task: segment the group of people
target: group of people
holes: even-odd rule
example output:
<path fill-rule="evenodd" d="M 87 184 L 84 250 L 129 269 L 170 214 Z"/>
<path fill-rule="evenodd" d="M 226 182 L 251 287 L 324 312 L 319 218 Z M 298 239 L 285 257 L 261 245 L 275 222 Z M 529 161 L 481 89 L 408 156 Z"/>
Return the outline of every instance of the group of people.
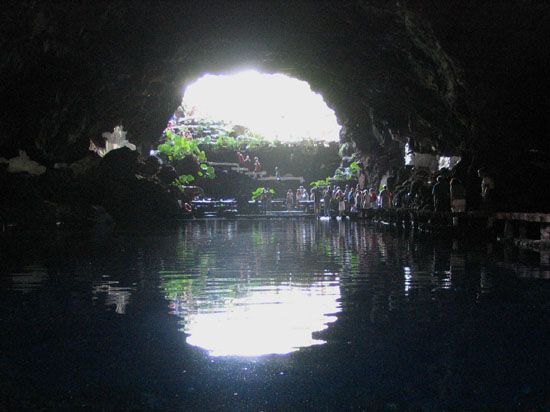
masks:
<path fill-rule="evenodd" d="M 466 190 L 461 180 L 455 177 L 451 178 L 448 184 L 447 179 L 443 174 L 437 177 L 436 182 L 432 188 L 434 211 L 439 212 L 462 212 L 466 211 Z M 488 211 L 492 210 L 494 205 L 494 195 L 495 183 L 492 177 L 483 168 L 478 170 L 478 175 L 481 179 L 481 209 Z"/>
<path fill-rule="evenodd" d="M 256 156 L 253 157 L 253 162 L 251 159 L 249 154 L 245 155 L 241 152 L 237 150 L 237 155 L 239 166 L 245 168 L 250 172 L 259 173 L 262 171 L 262 165 L 258 157 Z"/>
<path fill-rule="evenodd" d="M 288 210 L 291 210 L 302 207 L 306 208 L 309 204 L 313 203 L 314 211 L 316 215 L 321 215 L 321 208 L 325 216 L 345 215 L 351 212 L 360 212 L 365 209 L 380 208 L 389 208 L 391 204 L 391 194 L 385 185 L 379 193 L 373 188 L 361 190 L 359 185 L 355 186 L 346 185 L 343 190 L 340 186 L 329 186 L 323 189 L 316 187 L 309 190 L 300 185 L 295 194 L 292 189 L 288 189 L 286 196 L 286 205 Z"/>
<path fill-rule="evenodd" d="M 337 214 L 341 216 L 351 212 L 355 212 L 359 213 L 363 210 L 377 208 L 389 208 L 391 203 L 391 194 L 385 185 L 379 193 L 373 188 L 361 190 L 359 183 L 356 187 L 352 186 L 346 185 L 343 190 L 338 186 L 327 186 L 323 194 L 324 212 L 325 217 Z"/>
<path fill-rule="evenodd" d="M 291 210 L 295 208 L 299 208 L 300 202 L 304 202 L 310 200 L 315 202 L 316 197 L 316 189 L 314 188 L 310 189 L 310 192 L 308 193 L 307 189 L 302 186 L 299 186 L 294 195 L 293 189 L 288 189 L 286 196 L 286 205 L 288 210 Z"/>
<path fill-rule="evenodd" d="M 362 189 L 358 183 L 357 187 L 346 185 L 343 190 L 340 186 L 327 186 L 324 190 L 316 187 L 308 190 L 301 185 L 295 193 L 289 188 L 286 195 L 286 204 L 288 211 L 301 206 L 305 208 L 309 203 L 313 202 L 316 215 L 320 215 L 321 205 L 325 216 L 345 215 L 349 213 L 361 213 L 366 209 L 402 207 L 394 204 L 394 195 L 384 184 L 379 192 L 374 188 Z M 461 180 L 455 177 L 449 179 L 442 173 L 436 178 L 435 183 L 431 185 L 430 191 L 433 202 L 433 211 L 438 212 L 466 212 L 466 190 Z M 493 197 L 495 185 L 494 181 L 484 169 L 479 169 L 478 175 L 481 179 L 481 187 L 482 209 L 491 210 L 491 206 L 494 202 Z M 414 198 L 416 190 L 411 183 L 411 189 L 408 195 Z"/>

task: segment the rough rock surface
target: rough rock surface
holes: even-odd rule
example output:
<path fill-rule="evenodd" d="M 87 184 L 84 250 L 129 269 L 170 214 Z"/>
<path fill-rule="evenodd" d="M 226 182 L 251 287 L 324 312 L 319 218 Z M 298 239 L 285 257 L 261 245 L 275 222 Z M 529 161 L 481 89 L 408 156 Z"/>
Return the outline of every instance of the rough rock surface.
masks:
<path fill-rule="evenodd" d="M 342 139 L 353 141 L 374 160 L 383 155 L 398 156 L 400 144 L 389 132 L 390 128 L 444 154 L 466 154 L 475 168 L 482 164 L 495 168 L 501 180 L 512 187 L 527 176 L 550 175 L 548 125 L 550 82 L 546 73 L 550 60 L 550 7 L 544 2 L 526 0 L 514 2 L 434 1 L 411 2 L 359 0 L 351 1 L 249 2 L 213 1 L 206 6 L 202 0 L 181 2 L 74 1 L 70 2 L 20 0 L 5 7 L 0 20 L 0 95 L 4 108 L 0 113 L 0 156 L 11 158 L 21 149 L 42 164 L 77 161 L 86 154 L 89 138 L 95 139 L 122 123 L 130 140 L 146 149 L 156 142 L 168 118 L 180 102 L 184 85 L 206 72 L 219 72 L 253 66 L 264 70 L 282 72 L 309 82 L 336 112 L 344 128 Z"/>

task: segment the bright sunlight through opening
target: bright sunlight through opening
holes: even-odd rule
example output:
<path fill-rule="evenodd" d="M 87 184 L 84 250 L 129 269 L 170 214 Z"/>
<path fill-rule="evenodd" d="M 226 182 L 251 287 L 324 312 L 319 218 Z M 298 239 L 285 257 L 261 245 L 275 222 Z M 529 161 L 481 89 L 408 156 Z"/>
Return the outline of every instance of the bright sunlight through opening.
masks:
<path fill-rule="evenodd" d="M 227 75 L 205 75 L 186 88 L 182 105 L 196 117 L 224 121 L 230 124 L 242 126 L 259 133 L 269 140 L 278 140 L 282 142 L 293 142 L 309 139 L 325 141 L 338 141 L 340 129 L 334 112 L 328 108 L 321 95 L 314 93 L 307 82 L 298 80 L 282 74 L 264 74 L 253 70 Z"/>

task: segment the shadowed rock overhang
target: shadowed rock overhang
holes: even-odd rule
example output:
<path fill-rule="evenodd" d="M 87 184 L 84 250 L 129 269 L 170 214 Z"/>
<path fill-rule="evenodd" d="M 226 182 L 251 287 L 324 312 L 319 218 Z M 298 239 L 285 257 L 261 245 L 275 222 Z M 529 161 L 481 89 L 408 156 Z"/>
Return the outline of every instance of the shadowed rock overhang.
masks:
<path fill-rule="evenodd" d="M 548 125 L 548 79 L 543 74 L 548 66 L 549 8 L 542 2 L 502 2 L 510 4 L 479 4 L 475 2 L 394 2 L 390 1 L 294 2 L 233 2 L 229 1 L 145 2 L 49 2 L 19 1 L 4 9 L 0 30 L 3 58 L 0 67 L 0 93 L 5 106 L 0 115 L 0 154 L 9 155 L 21 147 L 45 163 L 80 158 L 87 149 L 89 141 L 123 123 L 131 141 L 146 146 L 156 143 L 169 116 L 181 101 L 183 86 L 206 72 L 225 72 L 251 66 L 267 72 L 280 72 L 307 81 L 335 111 L 344 128 L 341 140 L 354 141 L 360 150 L 373 154 L 389 150 L 397 139 L 410 137 L 441 154 L 474 153 L 485 162 L 496 161 L 495 147 L 499 156 L 527 151 L 549 152 Z"/>

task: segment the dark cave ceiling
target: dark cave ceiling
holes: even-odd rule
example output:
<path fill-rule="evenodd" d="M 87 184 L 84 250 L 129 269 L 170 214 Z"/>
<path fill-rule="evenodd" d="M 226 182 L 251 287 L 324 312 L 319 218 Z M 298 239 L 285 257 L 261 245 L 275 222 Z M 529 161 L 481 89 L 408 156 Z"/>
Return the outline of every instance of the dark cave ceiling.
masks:
<path fill-rule="evenodd" d="M 536 1 L 483 2 L 465 1 L 360 1 L 317 1 L 187 1 L 175 2 L 151 1 L 67 2 L 17 1 L 7 7 L 0 18 L 0 42 L 3 56 L 0 65 L 0 93 L 4 102 L 0 117 L 0 157 L 22 147 L 47 162 L 79 159 L 86 151 L 90 140 L 122 123 L 131 141 L 147 146 L 157 142 L 167 119 L 181 101 L 183 85 L 206 72 L 220 72 L 253 66 L 264 71 L 281 72 L 308 81 L 313 89 L 321 93 L 345 127 L 343 139 L 352 140 L 365 152 L 377 152 L 393 144 L 388 130 L 399 131 L 402 137 L 410 136 L 443 154 L 474 152 L 490 159 L 498 146 L 500 154 L 534 150 L 550 154 L 548 133 L 549 83 L 547 72 L 549 62 L 550 6 Z"/>

